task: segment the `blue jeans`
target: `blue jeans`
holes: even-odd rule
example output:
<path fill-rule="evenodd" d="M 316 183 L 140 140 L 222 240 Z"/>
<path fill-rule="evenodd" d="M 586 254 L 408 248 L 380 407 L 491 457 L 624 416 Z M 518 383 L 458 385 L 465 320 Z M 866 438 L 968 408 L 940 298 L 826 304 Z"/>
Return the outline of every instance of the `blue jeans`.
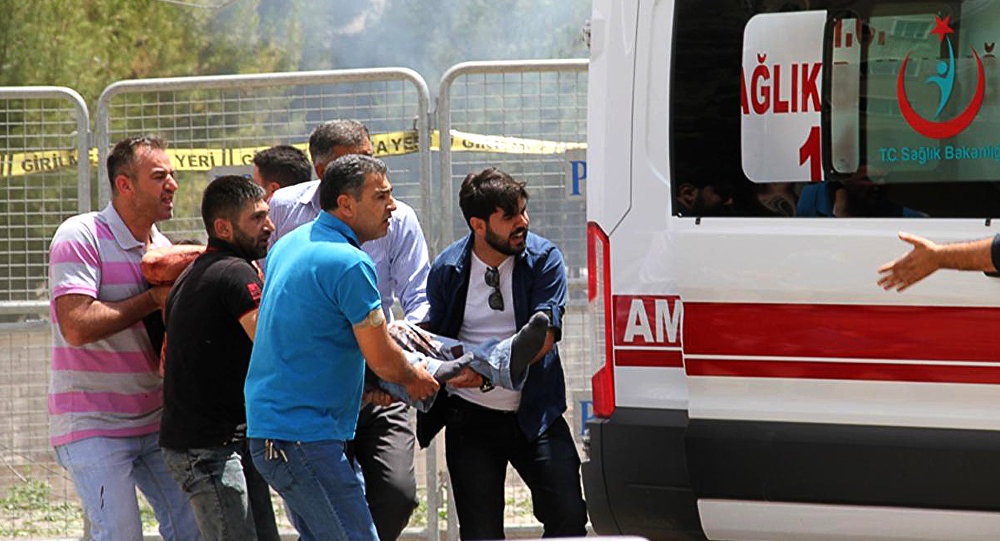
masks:
<path fill-rule="evenodd" d="M 230 539 L 269 541 L 280 541 L 270 497 L 269 487 L 250 461 L 245 441 L 241 441 L 214 448 L 180 450 L 162 449 L 165 463 L 170 473 L 188 496 L 195 513 L 202 534 L 206 541 L 224 541 Z"/>
<path fill-rule="evenodd" d="M 284 499 L 291 514 L 292 521 L 304 541 L 335 540 L 370 541 L 379 539 L 365 499 L 359 472 L 349 462 L 344 452 L 344 441 L 328 440 L 313 442 L 297 442 L 251 438 L 248 442 L 253 462 L 263 477 Z M 267 453 L 267 441 L 272 445 L 273 453 Z"/>
<path fill-rule="evenodd" d="M 440 359 L 407 350 L 405 344 L 400 344 L 406 358 L 412 364 L 427 361 L 426 370 L 433 376 L 444 362 L 460 363 L 486 378 L 495 385 L 510 390 L 520 391 L 528 377 L 526 370 L 518 381 L 513 381 L 510 371 L 510 359 L 513 336 L 501 341 L 494 339 L 488 340 L 468 353 L 454 360 L 442 354 Z M 436 394 L 417 402 L 411 399 L 403 385 L 379 379 L 378 383 L 380 387 L 394 397 L 425 413 L 429 411 L 435 399 Z M 442 337 L 428 333 L 426 333 L 441 341 Z"/>
<path fill-rule="evenodd" d="M 95 541 L 139 541 L 143 539 L 140 515 L 135 491 L 137 485 L 152 506 L 159 525 L 159 532 L 165 541 L 201 540 L 193 511 L 183 492 L 167 471 L 158 444 L 158 432 L 148 435 L 118 438 L 92 437 L 56 447 L 57 461 L 69 472 L 90 524 L 90 536 Z"/>

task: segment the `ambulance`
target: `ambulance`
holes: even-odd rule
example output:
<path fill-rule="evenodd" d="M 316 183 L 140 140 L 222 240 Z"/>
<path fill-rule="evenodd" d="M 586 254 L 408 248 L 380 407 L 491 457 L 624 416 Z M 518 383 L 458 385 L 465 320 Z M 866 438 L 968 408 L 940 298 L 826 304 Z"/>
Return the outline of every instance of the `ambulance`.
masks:
<path fill-rule="evenodd" d="M 654 539 L 773 540 L 1000 540 L 1000 280 L 977 272 L 940 271 L 900 294 L 877 287 L 878 267 L 908 252 L 899 230 L 945 242 L 996 235 L 1000 206 L 1000 77 L 996 46 L 1000 39 L 1000 0 L 912 1 L 863 0 L 593 0 L 588 100 L 588 316 L 595 340 L 592 385 L 594 418 L 588 422 L 583 477 L 591 523 L 598 534 L 635 534 Z"/>

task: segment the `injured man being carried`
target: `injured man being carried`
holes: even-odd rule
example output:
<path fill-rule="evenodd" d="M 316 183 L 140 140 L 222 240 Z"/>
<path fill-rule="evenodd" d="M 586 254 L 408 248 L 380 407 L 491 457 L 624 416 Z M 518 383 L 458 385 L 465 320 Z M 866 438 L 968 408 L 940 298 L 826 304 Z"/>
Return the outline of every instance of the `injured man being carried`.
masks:
<path fill-rule="evenodd" d="M 530 363 L 535 359 L 544 346 L 548 330 L 549 318 L 544 312 L 534 314 L 523 328 L 511 337 L 503 340 L 492 339 L 470 350 L 463 342 L 427 332 L 412 324 L 399 320 L 388 325 L 388 333 L 401 348 L 411 364 L 426 362 L 426 369 L 443 385 L 456 376 L 467 366 L 485 379 L 485 390 L 497 386 L 516 391 L 520 391 L 525 381 Z M 434 395 L 422 401 L 412 401 L 402 385 L 391 383 L 376 378 L 366 382 L 366 388 L 377 386 L 392 396 L 425 412 L 429 410 L 434 400 Z"/>

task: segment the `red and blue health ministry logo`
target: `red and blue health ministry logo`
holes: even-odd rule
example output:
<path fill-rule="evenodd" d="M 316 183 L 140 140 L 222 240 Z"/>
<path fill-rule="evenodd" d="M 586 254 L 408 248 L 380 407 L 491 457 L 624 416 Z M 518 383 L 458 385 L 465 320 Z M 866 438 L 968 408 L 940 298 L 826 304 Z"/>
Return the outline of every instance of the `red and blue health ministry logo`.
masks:
<path fill-rule="evenodd" d="M 968 127 L 977 115 L 983 102 L 985 86 L 984 67 L 978 54 L 973 47 L 972 52 L 977 63 L 978 77 L 975 94 L 966 108 L 956 117 L 947 121 L 928 120 L 915 111 L 907 98 L 904 81 L 909 56 L 908 52 L 900 67 L 897 79 L 897 100 L 904 119 L 915 131 L 929 138 L 938 139 L 953 137 Z M 955 32 L 950 27 L 950 14 L 942 20 L 935 15 L 935 27 L 930 33 L 938 35 L 939 42 L 947 40 L 948 50 L 948 58 L 938 62 L 936 74 L 926 79 L 923 83 L 936 85 L 940 91 L 940 98 L 933 119 L 937 119 L 941 112 L 952 96 L 955 76 L 955 59 L 951 39 L 947 35 Z"/>

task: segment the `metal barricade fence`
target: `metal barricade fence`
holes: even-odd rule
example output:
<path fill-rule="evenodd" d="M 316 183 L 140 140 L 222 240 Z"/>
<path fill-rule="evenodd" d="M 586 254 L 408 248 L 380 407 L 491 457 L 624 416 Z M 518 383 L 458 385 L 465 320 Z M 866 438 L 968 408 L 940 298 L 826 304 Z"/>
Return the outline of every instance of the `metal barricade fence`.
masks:
<path fill-rule="evenodd" d="M 201 192 L 214 175 L 224 173 L 250 173 L 253 149 L 278 144 L 306 143 L 313 129 L 323 121 L 340 118 L 360 119 L 373 134 L 411 130 L 418 131 L 418 152 L 383 157 L 389 167 L 395 195 L 410 204 L 424 220 L 423 227 L 429 232 L 430 146 L 429 96 L 426 84 L 417 72 L 404 68 L 368 69 L 151 79 L 116 82 L 105 89 L 99 100 L 96 122 L 96 143 L 99 153 L 99 198 L 102 205 L 111 198 L 105 160 L 113 142 L 129 136 L 153 133 L 166 138 L 173 152 L 179 185 L 174 219 L 161 225 L 167 236 L 205 238 L 199 212 Z"/>
<path fill-rule="evenodd" d="M 406 67 L 286 73 L 152 79 L 116 82 L 108 87 L 99 98 L 96 125 L 96 142 L 99 152 L 99 187 L 102 206 L 109 200 L 110 192 L 105 160 L 113 142 L 129 136 L 153 133 L 165 138 L 173 151 L 179 189 L 175 199 L 175 217 L 157 226 L 174 241 L 185 239 L 206 240 L 200 214 L 201 192 L 214 175 L 225 173 L 251 173 L 253 149 L 278 144 L 306 143 L 313 129 L 323 121 L 340 118 L 361 120 L 373 135 L 413 130 L 417 132 L 417 152 L 380 157 L 387 163 L 395 196 L 414 207 L 430 240 L 433 229 L 433 205 L 429 205 L 431 169 L 429 95 L 424 79 Z M 428 511 L 414 514 L 410 526 L 429 539 L 438 539 L 436 454 L 420 452 L 415 459 L 419 493 Z M 286 518 L 279 509 L 279 520 Z"/>
<path fill-rule="evenodd" d="M 560 349 L 567 382 L 568 420 L 579 441 L 581 418 L 589 402 L 589 378 L 591 374 L 586 353 L 592 341 L 586 319 L 586 204 L 577 174 L 585 175 L 585 159 L 581 150 L 575 157 L 560 150 L 567 142 L 580 149 L 586 141 L 587 59 L 471 62 L 456 64 L 443 75 L 439 91 L 437 112 L 440 135 L 440 184 L 443 197 L 438 250 L 469 232 L 457 206 L 460 182 L 468 173 L 494 166 L 527 183 L 530 200 L 528 207 L 532 230 L 554 242 L 564 254 L 570 287 Z M 531 515 L 531 499 L 516 473 L 509 469 L 505 526 L 511 528 L 538 526 Z M 517 139 L 502 152 L 452 149 L 452 130 Z M 456 524 L 453 506 L 449 506 L 448 524 Z M 457 529 L 449 527 L 449 538 L 457 539 Z M 515 151 L 518 144 L 525 148 L 523 153 Z"/>
<path fill-rule="evenodd" d="M 89 116 L 84 100 L 73 90 L 60 87 L 0 87 L 0 178 L 5 179 L 0 194 L 0 302 L 4 312 L 17 312 L 47 306 L 47 265 L 48 243 L 57 226 L 67 217 L 90 209 L 88 146 Z M 72 163 L 77 167 L 63 167 Z"/>
<path fill-rule="evenodd" d="M 57 465 L 48 439 L 47 394 L 50 342 L 48 316 L 48 246 L 54 231 L 65 218 L 91 209 L 90 166 L 88 159 L 89 114 L 85 103 L 77 92 L 64 87 L 0 87 L 0 266 L 0 435 L 0 537 L 39 536 L 58 536 L 83 525 L 71 483 L 63 470 Z"/>

